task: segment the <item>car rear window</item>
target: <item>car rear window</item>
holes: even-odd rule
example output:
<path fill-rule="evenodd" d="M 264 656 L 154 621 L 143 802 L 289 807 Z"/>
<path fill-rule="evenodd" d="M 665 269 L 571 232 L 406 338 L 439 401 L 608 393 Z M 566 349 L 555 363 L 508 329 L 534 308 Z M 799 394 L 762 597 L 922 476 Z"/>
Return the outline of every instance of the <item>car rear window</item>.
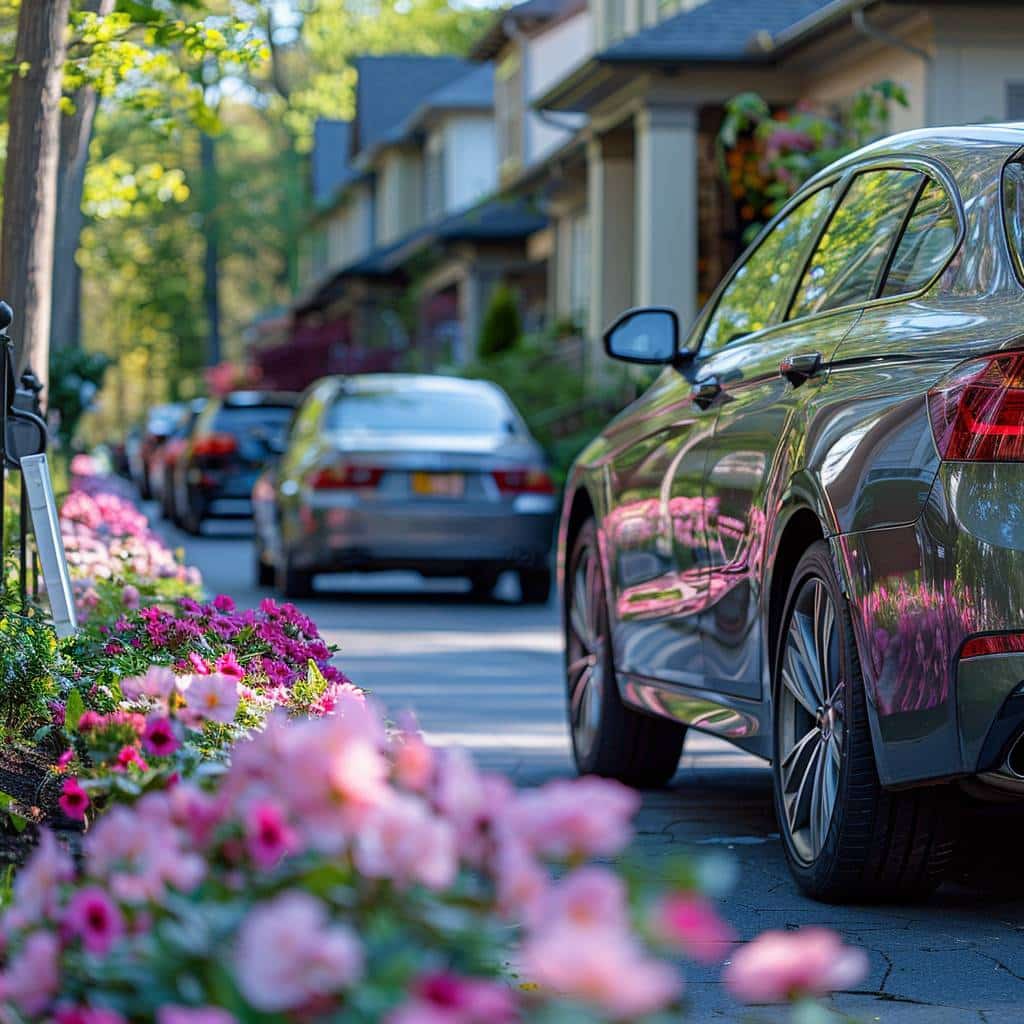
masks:
<path fill-rule="evenodd" d="M 1006 166 L 1003 177 L 1003 200 L 1004 220 L 1010 248 L 1018 277 L 1024 282 L 1024 164 L 1016 161 Z"/>
<path fill-rule="evenodd" d="M 958 232 L 958 224 L 954 205 L 944 187 L 935 180 L 928 179 L 915 205 L 899 243 L 887 274 L 882 294 L 888 296 L 914 292 L 926 285 L 946 263 L 956 243 Z"/>
<path fill-rule="evenodd" d="M 285 405 L 266 405 L 222 406 L 216 412 L 211 428 L 216 432 L 238 435 L 255 431 L 262 431 L 269 436 L 282 437 L 293 413 L 293 407 Z"/>
<path fill-rule="evenodd" d="M 326 414 L 325 427 L 329 430 L 361 430 L 383 432 L 441 433 L 497 433 L 515 429 L 518 423 L 506 402 L 498 395 L 483 391 L 477 392 L 434 390 L 421 391 L 382 390 L 344 393 L 338 396 Z"/>

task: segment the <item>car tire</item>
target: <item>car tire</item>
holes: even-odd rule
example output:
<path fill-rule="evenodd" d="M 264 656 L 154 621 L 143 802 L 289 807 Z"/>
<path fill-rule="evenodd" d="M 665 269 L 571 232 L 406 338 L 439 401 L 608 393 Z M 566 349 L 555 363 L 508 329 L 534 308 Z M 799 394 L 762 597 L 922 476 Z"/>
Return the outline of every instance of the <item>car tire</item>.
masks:
<path fill-rule="evenodd" d="M 574 758 L 578 773 L 609 777 L 640 788 L 657 788 L 669 782 L 677 770 L 686 732 L 685 725 L 632 709 L 623 703 L 616 683 L 607 604 L 595 524 L 589 519 L 583 526 L 572 549 L 566 580 L 565 648 L 568 716 Z"/>
<path fill-rule="evenodd" d="M 530 570 L 520 570 L 518 574 L 522 604 L 545 605 L 549 600 L 552 582 L 552 574 L 550 569 L 534 569 Z"/>
<path fill-rule="evenodd" d="M 470 596 L 472 600 L 479 602 L 491 602 L 494 598 L 494 592 L 501 574 L 493 569 L 479 569 L 469 574 L 470 586 Z"/>
<path fill-rule="evenodd" d="M 953 788 L 939 786 L 897 791 L 884 790 L 877 772 L 863 680 L 848 607 L 826 543 L 820 540 L 809 548 L 797 566 L 785 604 L 773 670 L 773 795 L 786 860 L 800 888 L 814 899 L 833 903 L 898 899 L 902 901 L 927 897 L 950 874 L 957 844 L 960 802 Z"/>
<path fill-rule="evenodd" d="M 271 587 L 275 585 L 275 568 L 266 562 L 263 545 L 258 542 L 254 542 L 254 576 L 255 584 L 259 587 Z"/>
<path fill-rule="evenodd" d="M 203 519 L 190 499 L 186 499 L 186 506 L 180 520 L 181 529 L 186 533 L 192 536 L 200 536 L 202 532 L 202 527 Z"/>
<path fill-rule="evenodd" d="M 292 599 L 309 598 L 313 593 L 313 585 L 314 573 L 308 570 L 300 569 L 294 566 L 291 556 L 285 553 L 281 564 L 276 567 L 275 574 L 275 585 L 285 598 Z"/>

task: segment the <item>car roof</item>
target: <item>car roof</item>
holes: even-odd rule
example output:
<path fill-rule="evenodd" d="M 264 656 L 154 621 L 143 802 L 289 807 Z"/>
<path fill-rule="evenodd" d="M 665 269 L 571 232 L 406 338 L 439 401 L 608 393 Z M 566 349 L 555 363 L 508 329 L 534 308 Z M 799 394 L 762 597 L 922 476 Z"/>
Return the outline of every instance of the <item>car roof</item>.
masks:
<path fill-rule="evenodd" d="M 390 373 L 352 375 L 336 378 L 340 383 L 344 391 L 351 392 L 388 390 L 395 392 L 451 393 L 501 395 L 500 389 L 489 381 L 470 379 L 446 375 Z"/>

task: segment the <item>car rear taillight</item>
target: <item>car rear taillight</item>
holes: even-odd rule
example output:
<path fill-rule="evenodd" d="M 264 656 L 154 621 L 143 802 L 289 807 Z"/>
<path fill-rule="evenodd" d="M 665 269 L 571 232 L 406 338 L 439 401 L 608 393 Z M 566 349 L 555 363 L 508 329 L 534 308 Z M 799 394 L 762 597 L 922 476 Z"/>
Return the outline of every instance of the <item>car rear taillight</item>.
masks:
<path fill-rule="evenodd" d="M 215 457 L 231 455 L 237 450 L 238 444 L 237 440 L 233 435 L 224 433 L 211 433 L 197 437 L 193 444 L 193 452 L 196 456 L 207 457 Z"/>
<path fill-rule="evenodd" d="M 981 635 L 969 638 L 961 648 L 960 659 L 964 660 L 989 655 L 1016 653 L 1024 653 L 1024 634 L 1018 632 L 1012 633 Z"/>
<path fill-rule="evenodd" d="M 1024 461 L 1024 353 L 1009 353 L 1004 355 L 967 362 L 945 378 L 928 393 L 928 408 L 933 434 L 941 457 L 946 460 L 959 461 L 1011 462 Z"/>
<path fill-rule="evenodd" d="M 534 468 L 516 468 L 510 469 L 493 471 L 493 476 L 500 491 L 504 494 L 554 494 L 554 484 L 549 474 L 545 470 Z"/>
<path fill-rule="evenodd" d="M 384 473 L 383 468 L 358 465 L 340 464 L 332 466 L 321 467 L 313 472 L 309 479 L 309 486 L 315 490 L 368 489 L 377 487 Z"/>

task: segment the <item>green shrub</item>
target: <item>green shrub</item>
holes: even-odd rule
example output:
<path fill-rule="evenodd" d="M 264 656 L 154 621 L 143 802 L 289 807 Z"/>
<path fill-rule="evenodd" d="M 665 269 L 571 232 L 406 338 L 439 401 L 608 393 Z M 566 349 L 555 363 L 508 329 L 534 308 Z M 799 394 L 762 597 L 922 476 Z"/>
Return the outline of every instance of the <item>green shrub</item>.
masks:
<path fill-rule="evenodd" d="M 516 348 L 522 334 L 522 328 L 516 293 L 504 283 L 494 289 L 485 314 L 478 343 L 478 358 L 488 360 Z"/>

